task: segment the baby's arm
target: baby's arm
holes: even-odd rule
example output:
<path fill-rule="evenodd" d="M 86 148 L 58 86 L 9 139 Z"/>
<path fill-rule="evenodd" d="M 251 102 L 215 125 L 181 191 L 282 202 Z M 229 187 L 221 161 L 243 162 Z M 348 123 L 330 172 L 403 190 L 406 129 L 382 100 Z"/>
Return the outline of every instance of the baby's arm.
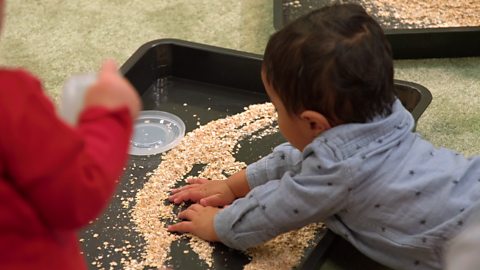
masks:
<path fill-rule="evenodd" d="M 230 206 L 219 211 L 214 220 L 215 231 L 219 240 L 230 247 L 243 250 L 252 247 L 269 240 L 282 233 L 299 228 L 311 223 L 324 221 L 345 207 L 347 200 L 349 175 L 340 167 L 325 168 L 326 175 L 314 165 L 310 168 L 304 169 L 299 174 L 285 173 L 281 179 L 271 181 L 255 188 L 245 197 L 237 200 Z"/>
<path fill-rule="evenodd" d="M 211 181 L 204 179 L 194 179 L 188 180 L 189 184 L 183 187 L 172 190 L 172 194 L 169 198 L 170 201 L 177 204 L 187 201 L 197 202 L 205 206 L 221 206 L 228 205 L 236 199 L 244 197 L 253 187 L 264 184 L 272 179 L 279 179 L 285 171 L 289 170 L 294 171 L 299 169 L 299 165 L 302 158 L 301 152 L 288 144 L 282 144 L 274 149 L 271 154 L 248 166 L 247 169 L 238 172 L 225 180 L 215 181 Z"/>
<path fill-rule="evenodd" d="M 267 241 L 282 233 L 299 228 L 308 224 L 325 220 L 336 213 L 345 206 L 348 188 L 346 183 L 350 178 L 341 166 L 337 166 L 320 170 L 315 161 L 309 166 L 305 166 L 299 174 L 285 173 L 281 179 L 272 180 L 251 190 L 245 197 L 236 200 L 226 208 L 214 210 L 209 207 L 198 205 L 190 211 L 180 213 L 179 217 L 187 220 L 168 227 L 169 231 L 189 232 L 210 241 L 220 241 L 233 248 L 243 250 Z"/>
<path fill-rule="evenodd" d="M 296 173 L 299 172 L 303 158 L 303 153 L 288 143 L 285 143 L 275 147 L 272 153 L 257 161 L 249 165 L 246 170 L 246 178 L 251 189 L 264 184 L 271 180 L 280 179 L 284 173 L 288 171 Z"/>

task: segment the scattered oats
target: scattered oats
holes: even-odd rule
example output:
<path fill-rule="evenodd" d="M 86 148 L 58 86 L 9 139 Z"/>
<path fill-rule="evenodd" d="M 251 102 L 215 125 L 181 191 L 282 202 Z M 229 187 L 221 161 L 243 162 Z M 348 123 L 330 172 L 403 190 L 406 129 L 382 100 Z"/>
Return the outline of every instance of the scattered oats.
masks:
<path fill-rule="evenodd" d="M 210 243 L 191 235 L 180 235 L 169 233 L 166 229 L 167 225 L 178 220 L 172 204 L 164 204 L 170 194 L 170 190 L 178 183 L 184 184 L 187 176 L 195 165 L 199 164 L 206 165 L 194 177 L 222 180 L 239 170 L 246 167 L 245 163 L 236 160 L 233 154 L 241 147 L 238 142 L 243 140 L 251 141 L 260 139 L 264 136 L 278 132 L 276 125 L 276 112 L 270 103 L 252 105 L 246 108 L 244 112 L 210 122 L 186 134 L 183 140 L 174 148 L 160 156 L 161 164 L 152 172 L 148 173 L 149 178 L 135 196 L 135 203 L 131 212 L 136 231 L 142 235 L 145 241 L 144 252 L 140 261 L 130 258 L 121 262 L 124 269 L 139 270 L 148 267 L 165 268 L 165 262 L 169 260 L 170 247 L 171 243 L 183 237 L 189 238 L 189 247 L 211 268 L 213 264 L 213 247 Z M 300 260 L 304 250 L 313 238 L 315 232 L 310 225 L 299 232 L 294 232 L 280 236 L 262 246 L 248 252 L 253 258 L 247 269 L 274 269 L 271 265 L 279 265 L 278 270 L 287 265 L 295 266 Z M 285 256 L 289 258 L 282 259 L 280 264 L 269 261 L 276 256 Z M 283 252 L 281 247 L 274 247 L 279 243 L 285 246 Z M 262 268 L 255 268 L 255 265 L 269 266 Z M 133 201 L 127 200 L 122 200 L 126 204 Z M 268 256 L 263 254 L 278 254 Z M 190 252 L 186 249 L 184 253 Z"/>
<path fill-rule="evenodd" d="M 302 8 L 302 2 L 314 5 L 308 5 L 308 9 L 314 9 L 333 4 L 340 3 L 354 3 L 361 4 L 369 14 L 376 18 L 379 23 L 385 28 L 390 29 L 413 29 L 430 28 L 453 27 L 476 27 L 480 26 L 480 1 L 476 0 L 458 0 L 454 1 L 440 0 L 412 0 L 408 1 L 398 0 L 378 0 L 374 1 L 364 0 L 338 0 L 320 1 L 305 0 L 301 1 L 284 1 L 283 6 L 288 9 L 288 14 L 295 14 L 292 18 L 304 14 L 300 11 L 295 10 L 295 8 Z"/>
<path fill-rule="evenodd" d="M 300 263 L 305 250 L 312 242 L 317 231 L 324 228 L 324 224 L 310 224 L 296 231 L 293 231 L 280 235 L 273 239 L 259 246 L 247 250 L 247 254 L 252 257 L 252 261 L 243 268 L 246 270 L 275 269 L 292 269 Z"/>
<path fill-rule="evenodd" d="M 464 0 L 451 1 L 441 0 L 431 0 L 427 1 L 413 0 L 409 1 L 391 0 L 378 0 L 373 3 L 369 1 L 363 0 L 365 6 L 369 4 L 374 5 L 373 9 L 381 10 L 380 19 L 386 21 L 390 18 L 394 18 L 404 25 L 411 25 L 412 28 L 430 28 L 464 26 L 480 26 L 480 1 Z"/>
<path fill-rule="evenodd" d="M 122 208 L 127 209 L 128 209 L 130 205 L 129 201 L 123 200 L 121 202 Z"/>
<path fill-rule="evenodd" d="M 96 233 L 92 235 L 94 236 L 92 237 L 96 238 L 100 235 L 97 233 Z"/>
<path fill-rule="evenodd" d="M 193 251 L 198 254 L 199 258 L 203 260 L 211 268 L 213 264 L 213 260 L 212 255 L 213 251 L 213 247 L 210 243 L 190 234 L 190 239 L 189 244 Z"/>

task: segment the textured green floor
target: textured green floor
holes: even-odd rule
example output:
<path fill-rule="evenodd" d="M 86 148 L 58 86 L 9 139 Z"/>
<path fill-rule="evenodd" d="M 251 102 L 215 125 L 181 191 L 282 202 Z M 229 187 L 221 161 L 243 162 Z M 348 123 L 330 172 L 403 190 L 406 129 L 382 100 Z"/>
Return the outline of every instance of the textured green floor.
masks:
<path fill-rule="evenodd" d="M 76 0 L 71 1 L 51 0 L 40 1 L 32 0 L 7 0 L 7 18 L 0 49 L 0 60 L 2 64 L 26 67 L 43 78 L 46 87 L 53 97 L 57 97 L 64 79 L 72 73 L 95 70 L 104 57 L 112 57 L 122 64 L 141 44 L 154 39 L 165 38 L 175 38 L 252 52 L 261 53 L 269 35 L 273 30 L 272 16 L 273 4 L 271 0 L 242 0 L 203 1 L 191 0 L 104 0 L 98 1 Z"/>
<path fill-rule="evenodd" d="M 4 65 L 25 67 L 41 78 L 50 96 L 57 102 L 63 81 L 71 74 L 96 70 L 104 57 L 111 57 L 121 64 L 141 45 L 150 40 L 162 38 L 176 38 L 249 52 L 262 53 L 268 37 L 273 31 L 273 0 L 132 0 L 128 1 L 116 0 L 89 1 L 83 0 L 66 1 L 56 0 L 26 0 L 18 1 L 7 1 L 7 20 L 0 43 L 0 63 Z M 396 78 L 417 82 L 427 87 L 433 93 L 433 101 L 419 122 L 417 131 L 437 145 L 452 148 L 468 155 L 478 153 L 480 149 L 480 77 L 480 58 L 457 59 L 404 60 L 396 62 Z"/>
<path fill-rule="evenodd" d="M 268 37 L 273 31 L 273 0 L 134 0 L 129 1 L 115 0 L 89 1 L 31 0 L 7 1 L 7 20 L 0 43 L 0 63 L 3 65 L 24 67 L 41 77 L 50 96 L 57 102 L 63 81 L 71 74 L 96 70 L 104 57 L 111 57 L 121 64 L 141 45 L 150 40 L 162 38 L 176 38 L 249 52 L 262 53 Z M 396 78 L 417 82 L 427 87 L 433 93 L 433 102 L 420 120 L 417 131 L 437 145 L 452 148 L 468 155 L 478 153 L 480 149 L 480 85 L 480 58 L 454 59 L 406 60 L 396 61 Z"/>
<path fill-rule="evenodd" d="M 7 4 L 7 16 L 3 33 L 0 39 L 0 63 L 5 66 L 14 66 L 26 68 L 41 78 L 49 95 L 57 102 L 64 81 L 70 74 L 97 70 L 102 60 L 107 57 L 115 58 L 120 65 L 141 45 L 150 40 L 162 38 L 175 38 L 261 54 L 268 38 L 273 31 L 273 0 L 267 0 L 118 0 L 104 0 L 98 1 L 76 0 L 69 1 L 53 0 L 9 0 Z M 459 59 L 404 60 L 396 62 L 396 78 L 420 83 L 432 91 L 433 101 L 418 123 L 417 131 L 437 145 L 452 148 L 468 155 L 479 153 L 480 147 L 480 57 Z"/>

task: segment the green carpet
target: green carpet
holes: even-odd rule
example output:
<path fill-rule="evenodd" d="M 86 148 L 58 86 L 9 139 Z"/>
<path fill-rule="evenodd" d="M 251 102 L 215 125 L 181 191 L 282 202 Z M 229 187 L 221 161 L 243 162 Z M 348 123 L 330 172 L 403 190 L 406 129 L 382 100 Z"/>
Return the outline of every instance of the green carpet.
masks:
<path fill-rule="evenodd" d="M 8 1 L 6 21 L 0 42 L 0 64 L 9 66 L 24 67 L 41 78 L 49 95 L 57 102 L 64 81 L 72 74 L 97 70 L 102 60 L 107 57 L 113 58 L 121 65 L 139 46 L 151 40 L 163 38 L 175 38 L 255 53 L 262 53 L 268 37 L 273 31 L 273 0 L 219 0 L 134 0 L 130 1 L 112 0 L 93 1 L 23 0 L 21 1 Z M 396 78 L 420 83 L 432 91 L 433 101 L 418 123 L 417 131 L 436 145 L 452 148 L 468 155 L 478 153 L 480 149 L 480 88 L 480 58 L 466 58 L 462 59 L 396 60 Z"/>
<path fill-rule="evenodd" d="M 420 120 L 417 128 L 418 132 L 438 146 L 451 148 L 467 155 L 479 154 L 480 147 L 480 58 L 463 58 L 459 59 L 404 60 L 395 62 L 396 78 L 416 82 L 426 87 L 432 92 L 433 98 L 432 102 Z"/>
<path fill-rule="evenodd" d="M 13 0 L 7 1 L 7 16 L 0 43 L 0 64 L 25 67 L 43 79 L 45 87 L 53 98 L 57 98 L 64 80 L 71 74 L 96 70 L 104 57 L 111 57 L 121 64 L 140 46 L 148 41 L 163 38 L 175 38 L 256 53 L 262 53 L 268 36 L 273 30 L 272 15 L 273 5 L 272 1 L 245 0 L 241 1 L 231 0 L 214 1 L 174 0 L 138 0 L 126 1 L 118 0 L 84 1 L 76 0 L 72 1 L 50 0 L 41 1 L 29 0 Z"/>
<path fill-rule="evenodd" d="M 273 31 L 273 0 L 219 0 L 134 0 L 130 1 L 112 0 L 93 1 L 24 0 L 20 1 L 8 1 L 6 21 L 0 42 L 0 63 L 5 66 L 24 67 L 41 78 L 49 95 L 57 102 L 64 81 L 72 74 L 97 70 L 102 60 L 108 56 L 121 64 L 141 45 L 151 40 L 163 38 L 175 38 L 255 53 L 262 53 L 268 37 Z M 433 101 L 418 123 L 417 131 L 436 145 L 452 148 L 468 155 L 478 153 L 480 149 L 480 88 L 480 58 L 467 58 L 463 59 L 396 60 L 396 78 L 421 83 L 433 93 Z"/>

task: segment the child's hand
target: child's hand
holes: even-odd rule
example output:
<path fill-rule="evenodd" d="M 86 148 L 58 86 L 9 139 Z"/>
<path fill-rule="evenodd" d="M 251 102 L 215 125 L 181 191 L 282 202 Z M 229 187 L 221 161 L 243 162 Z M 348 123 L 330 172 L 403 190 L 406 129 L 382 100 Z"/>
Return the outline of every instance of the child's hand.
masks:
<path fill-rule="evenodd" d="M 191 201 L 199 203 L 204 206 L 223 206 L 227 205 L 231 203 L 236 199 L 235 195 L 227 184 L 225 180 L 218 180 L 196 179 L 188 179 L 188 185 L 172 190 L 172 194 L 169 198 L 170 201 L 176 204 L 181 203 L 185 201 Z"/>
<path fill-rule="evenodd" d="M 208 241 L 219 241 L 214 228 L 214 218 L 217 213 L 220 209 L 213 207 L 205 207 L 199 204 L 193 204 L 185 210 L 179 213 L 178 217 L 188 221 L 183 221 L 173 225 L 168 226 L 168 231 L 175 232 L 190 233 Z"/>
<path fill-rule="evenodd" d="M 133 118 L 136 118 L 141 107 L 141 102 L 138 94 L 131 84 L 120 74 L 115 63 L 111 60 L 107 60 L 103 64 L 97 80 L 87 91 L 84 102 L 84 108 L 92 106 L 102 106 L 111 109 L 115 109 L 124 106 L 128 107 Z"/>

